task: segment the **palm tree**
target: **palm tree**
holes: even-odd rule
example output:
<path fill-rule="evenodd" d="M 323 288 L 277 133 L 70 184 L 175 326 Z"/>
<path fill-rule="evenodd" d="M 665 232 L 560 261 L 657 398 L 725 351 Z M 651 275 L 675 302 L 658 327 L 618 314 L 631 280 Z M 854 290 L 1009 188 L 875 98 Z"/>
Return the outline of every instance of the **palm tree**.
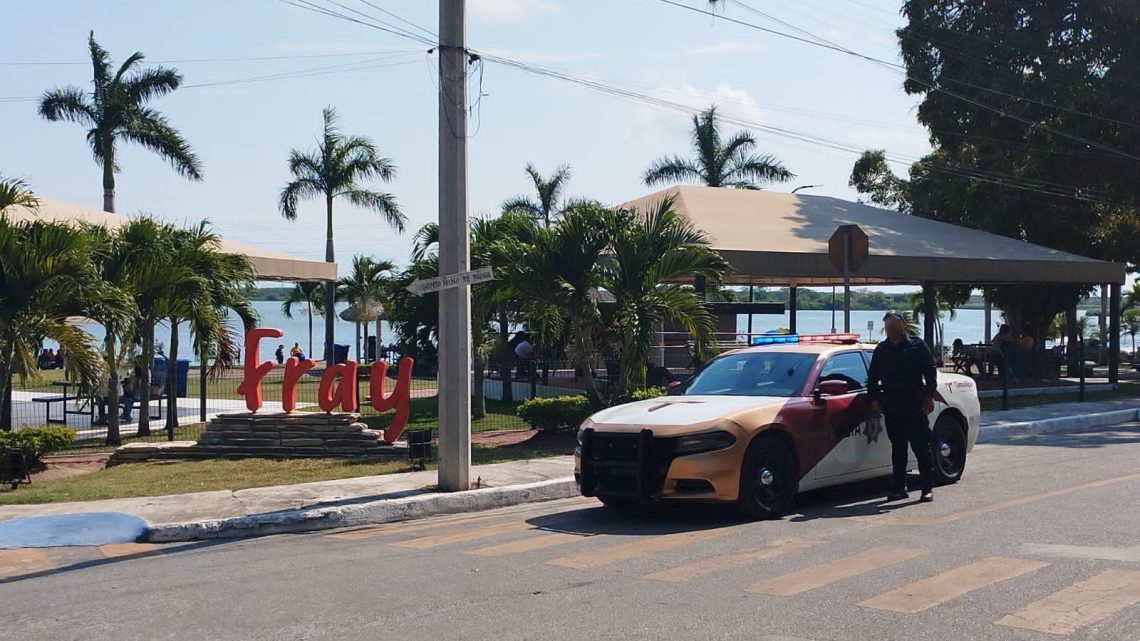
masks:
<path fill-rule="evenodd" d="M 665 198 L 648 211 L 625 211 L 617 213 L 611 260 L 604 261 L 601 286 L 615 298 L 615 327 L 620 343 L 620 383 L 614 395 L 645 386 L 649 357 L 665 318 L 673 319 L 686 329 L 696 344 L 699 356 L 715 344 L 715 321 L 701 297 L 692 287 L 676 284 L 681 280 L 703 275 L 715 284 L 730 270 L 728 264 L 711 246 L 708 237 L 673 209 L 673 198 Z"/>
<path fill-rule="evenodd" d="M 373 142 L 361 136 L 347 136 L 340 131 L 335 110 L 330 106 L 323 110 L 323 135 L 315 151 L 304 152 L 291 149 L 288 165 L 293 178 L 281 191 L 279 207 L 284 217 L 291 221 L 296 219 L 298 203 L 304 199 L 324 196 L 326 206 L 326 262 L 335 262 L 333 231 L 333 200 L 338 197 L 344 197 L 353 205 L 372 210 L 382 215 L 389 224 L 399 231 L 404 230 L 406 220 L 392 194 L 370 190 L 360 185 L 360 181 L 375 178 L 387 182 L 394 178 L 396 170 L 391 160 L 380 156 Z M 336 282 L 328 282 L 326 286 L 325 304 L 328 311 L 325 315 L 325 360 L 330 365 L 333 360 Z"/>
<path fill-rule="evenodd" d="M 71 86 L 49 90 L 42 95 L 39 105 L 39 114 L 50 121 L 71 121 L 88 128 L 87 139 L 96 162 L 103 170 L 103 209 L 109 212 L 115 212 L 115 174 L 119 169 L 116 147 L 121 140 L 134 143 L 161 155 L 180 174 L 192 180 L 202 180 L 200 162 L 188 143 L 160 112 L 146 106 L 150 100 L 173 92 L 181 85 L 182 77 L 177 71 L 160 66 L 146 69 L 138 68 L 144 57 L 141 52 L 133 53 L 113 74 L 110 54 L 96 42 L 92 31 L 89 37 L 89 47 L 93 70 L 93 87 L 89 98 L 81 88 Z"/>
<path fill-rule="evenodd" d="M 56 341 L 67 354 L 66 364 L 68 377 L 92 389 L 103 380 L 102 359 L 90 335 L 66 320 L 69 316 L 87 315 L 97 308 L 112 310 L 121 317 L 129 307 L 129 303 L 98 277 L 94 269 L 95 240 L 82 229 L 42 221 L 16 222 L 0 214 L 0 398 L 4 400 L 0 418 L 0 429 L 12 429 L 11 400 L 13 378 L 17 376 L 24 380 L 37 375 L 36 356 L 44 338 Z"/>
<path fill-rule="evenodd" d="M 549 178 L 544 178 L 532 164 L 528 163 L 525 170 L 531 179 L 537 194 L 537 200 L 524 196 L 518 196 L 507 201 L 502 206 L 504 212 L 524 214 L 541 221 L 545 227 L 549 227 L 552 219 L 556 217 L 562 210 L 561 201 L 566 184 L 571 176 L 570 166 L 566 165 L 559 166 Z"/>
<path fill-rule="evenodd" d="M 1123 300 L 1122 310 L 1136 309 L 1140 309 L 1140 280 L 1136 280 L 1132 284 L 1131 288 L 1124 293 Z"/>
<path fill-rule="evenodd" d="M 733 187 L 749 189 L 760 189 L 763 182 L 785 182 L 796 177 L 772 155 L 752 153 L 757 143 L 750 132 L 740 131 L 723 143 L 715 105 L 693 117 L 692 143 L 696 158 L 662 157 L 653 163 L 643 176 L 644 183 L 649 186 L 682 182 L 696 182 L 712 187 Z"/>
<path fill-rule="evenodd" d="M 236 360 L 238 345 L 227 324 L 229 313 L 233 312 L 240 318 L 244 331 L 256 326 L 258 314 L 243 293 L 255 283 L 256 273 L 248 258 L 242 255 L 223 253 L 220 248 L 221 238 L 204 221 L 198 225 L 175 231 L 176 248 L 169 259 L 172 264 L 193 274 L 193 278 L 184 279 L 172 284 L 158 306 L 160 314 L 170 325 L 170 339 L 167 351 L 167 430 L 172 434 L 178 420 L 176 390 L 177 362 L 179 350 L 179 327 L 182 322 L 189 323 L 195 352 L 204 364 L 212 349 L 216 354 L 212 370 L 216 373 L 232 366 Z"/>
<path fill-rule="evenodd" d="M 595 337 L 601 330 L 601 316 L 595 292 L 603 281 L 599 262 L 610 243 L 617 225 L 614 212 L 595 202 L 577 201 L 568 206 L 561 217 L 551 227 L 535 229 L 529 237 L 496 245 L 493 254 L 498 278 L 510 284 L 518 298 L 524 304 L 528 321 L 541 342 L 548 343 L 566 331 L 569 340 L 568 351 L 578 370 L 584 373 L 587 395 L 596 406 L 603 401 L 593 376 L 593 364 L 597 354 Z"/>
<path fill-rule="evenodd" d="M 29 189 L 27 183 L 21 179 L 11 178 L 5 178 L 0 174 L 0 215 L 9 208 L 18 207 L 23 207 L 32 211 L 37 211 L 39 206 L 39 200 Z"/>
<path fill-rule="evenodd" d="M 484 381 L 488 358 L 495 349 L 504 347 L 508 340 L 505 307 L 515 295 L 511 281 L 498 277 L 494 280 L 472 285 L 471 326 L 472 359 L 474 372 L 472 413 L 475 418 L 482 418 L 486 412 Z M 472 269 L 494 265 L 496 251 L 505 247 L 508 254 L 516 241 L 529 238 L 536 225 L 535 219 L 524 213 L 506 212 L 496 219 L 471 219 L 470 224 L 470 260 Z M 438 250 L 439 230 L 437 223 L 428 223 L 417 233 L 413 250 L 413 261 L 431 261 L 434 265 L 438 259 L 434 250 Z M 511 401 L 510 366 L 501 369 L 504 401 Z M 500 319 L 500 332 L 497 342 L 493 338 L 491 322 L 496 314 Z"/>
<path fill-rule="evenodd" d="M 150 388 L 155 349 L 155 327 L 163 315 L 163 308 L 175 287 L 198 277 L 191 269 L 176 262 L 173 257 L 180 247 L 175 226 L 146 217 L 136 217 L 118 230 L 118 246 L 125 254 L 122 261 L 127 265 L 119 285 L 134 297 L 137 313 L 134 323 L 136 341 L 141 349 L 140 361 L 139 401 L 138 436 L 150 436 Z"/>
<path fill-rule="evenodd" d="M 1136 337 L 1140 330 L 1140 308 L 1133 307 L 1123 313 L 1121 320 L 1124 331 L 1130 335 L 1132 340 L 1132 344 L 1133 360 L 1136 361 Z"/>
<path fill-rule="evenodd" d="M 313 355 L 313 314 L 324 316 L 325 310 L 325 286 L 321 283 L 312 281 L 296 282 L 282 305 L 282 314 L 289 319 L 293 319 L 292 310 L 295 305 L 305 304 L 308 323 L 308 333 L 309 337 L 307 354 Z"/>
<path fill-rule="evenodd" d="M 396 267 L 391 261 L 374 259 L 368 256 L 356 255 L 353 260 L 353 269 L 349 276 L 341 278 L 338 284 L 338 299 L 348 302 L 358 317 L 354 322 L 356 326 L 356 345 L 357 359 L 362 362 L 360 339 L 360 326 L 364 325 L 364 340 L 366 346 L 368 339 L 368 320 L 374 320 L 376 324 L 376 337 L 379 342 L 380 330 L 380 313 L 371 318 L 373 311 L 381 312 L 390 305 L 390 298 L 394 279 L 391 274 Z"/>

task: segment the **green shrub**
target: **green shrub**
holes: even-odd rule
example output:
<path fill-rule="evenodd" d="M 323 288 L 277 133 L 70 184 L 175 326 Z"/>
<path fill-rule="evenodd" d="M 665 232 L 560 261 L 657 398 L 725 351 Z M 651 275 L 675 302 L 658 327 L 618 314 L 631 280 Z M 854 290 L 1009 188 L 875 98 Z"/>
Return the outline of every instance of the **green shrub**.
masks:
<path fill-rule="evenodd" d="M 6 432 L 0 432 L 0 447 L 5 447 L 22 450 L 29 462 L 39 461 L 42 457 L 65 448 L 74 441 L 76 434 L 75 430 L 67 427 L 26 427 Z"/>
<path fill-rule="evenodd" d="M 665 396 L 669 393 L 667 389 L 659 387 L 651 387 L 647 388 L 634 390 L 629 394 L 629 399 L 631 402 L 651 399 Z"/>
<path fill-rule="evenodd" d="M 567 430 L 576 430 L 583 421 L 594 412 L 587 396 L 564 396 L 553 398 L 537 398 L 525 401 L 519 404 L 516 411 L 519 417 L 526 421 L 535 429 L 550 431 Z"/>

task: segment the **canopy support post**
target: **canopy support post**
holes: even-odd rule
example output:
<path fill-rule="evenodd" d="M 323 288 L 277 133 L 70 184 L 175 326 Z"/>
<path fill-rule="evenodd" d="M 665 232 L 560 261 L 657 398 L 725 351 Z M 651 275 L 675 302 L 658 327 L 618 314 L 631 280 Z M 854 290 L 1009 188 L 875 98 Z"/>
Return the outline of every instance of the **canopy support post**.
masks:
<path fill-rule="evenodd" d="M 791 334 L 798 334 L 797 312 L 798 310 L 797 301 L 798 288 L 794 286 L 789 288 L 789 330 Z"/>
<path fill-rule="evenodd" d="M 923 296 L 923 338 L 932 352 L 935 350 L 935 331 L 936 309 L 936 292 L 935 285 L 929 281 L 922 284 Z"/>
<path fill-rule="evenodd" d="M 1121 317 L 1121 284 L 1113 283 L 1108 286 L 1109 298 L 1108 348 L 1109 384 L 1116 385 L 1119 381 Z M 1102 335 L 1102 344 L 1105 342 Z"/>

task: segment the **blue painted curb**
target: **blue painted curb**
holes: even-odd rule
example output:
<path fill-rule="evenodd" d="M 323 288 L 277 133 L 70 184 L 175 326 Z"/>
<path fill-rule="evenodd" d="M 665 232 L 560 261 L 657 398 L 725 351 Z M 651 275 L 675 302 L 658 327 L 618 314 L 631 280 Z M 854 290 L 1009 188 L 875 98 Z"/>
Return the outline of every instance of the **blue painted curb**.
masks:
<path fill-rule="evenodd" d="M 94 546 L 115 543 L 138 542 L 144 540 L 148 529 L 148 523 L 140 517 L 128 514 L 111 512 L 90 512 L 40 516 L 4 521 L 0 521 L 0 549 L 39 547 L 72 546 Z"/>

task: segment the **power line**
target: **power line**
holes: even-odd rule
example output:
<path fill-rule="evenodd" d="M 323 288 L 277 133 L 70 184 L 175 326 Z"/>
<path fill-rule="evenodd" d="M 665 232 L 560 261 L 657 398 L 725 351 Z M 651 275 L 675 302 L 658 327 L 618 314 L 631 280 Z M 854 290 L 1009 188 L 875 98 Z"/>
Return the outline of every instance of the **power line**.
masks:
<path fill-rule="evenodd" d="M 1134 160 L 1140 160 L 1140 156 L 1079 136 L 1060 130 L 1043 123 L 1033 121 L 1010 113 L 1004 110 L 949 90 L 944 87 L 915 78 L 900 69 L 901 65 L 863 54 L 835 44 L 818 37 L 811 39 L 790 34 L 726 16 L 710 11 L 687 5 L 675 0 L 658 0 L 660 2 L 696 13 L 701 14 L 807 44 L 839 52 L 879 65 L 899 74 L 913 82 L 975 106 L 1032 127 L 1036 127 L 1062 137 L 1117 155 Z"/>
<path fill-rule="evenodd" d="M 1117 207 L 1130 207 L 1131 205 L 1116 203 L 1100 197 L 1080 187 L 1003 175 L 968 167 L 934 164 L 924 161 L 934 171 L 1044 194 Z M 619 88 L 611 87 L 590 79 L 582 78 L 514 60 L 489 54 L 479 54 L 486 60 L 530 73 L 564 81 L 619 98 L 623 98 L 690 115 L 697 113 L 699 109 L 652 96 Z M 863 148 L 816 135 L 750 121 L 722 114 L 723 121 L 743 127 L 763 131 L 779 137 L 852 154 L 862 154 Z M 912 164 L 921 159 L 891 154 L 887 159 L 893 162 Z"/>
<path fill-rule="evenodd" d="M 345 7 L 334 0 L 328 0 L 336 5 L 363 16 L 374 22 L 367 22 L 307 0 L 278 0 L 282 3 L 317 13 L 355 23 L 388 33 L 426 45 L 435 46 L 435 42 L 425 37 L 413 33 L 385 22 L 367 14 Z"/>
<path fill-rule="evenodd" d="M 157 64 L 181 64 L 264 61 L 314 59 L 341 57 L 364 57 L 377 55 L 411 53 L 420 50 L 379 50 L 371 51 L 317 54 L 277 55 L 237 57 L 198 58 L 152 60 L 147 58 L 147 62 Z M 0 61 L 0 66 L 87 66 L 92 63 L 87 61 Z"/>

